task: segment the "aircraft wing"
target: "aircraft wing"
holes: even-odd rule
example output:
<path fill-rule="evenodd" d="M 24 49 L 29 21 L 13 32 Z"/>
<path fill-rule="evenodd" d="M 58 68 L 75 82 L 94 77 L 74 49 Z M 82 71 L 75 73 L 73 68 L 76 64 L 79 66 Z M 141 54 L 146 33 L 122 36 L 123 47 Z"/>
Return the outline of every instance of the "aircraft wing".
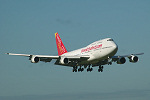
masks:
<path fill-rule="evenodd" d="M 10 53 L 6 53 L 4 54 L 12 55 L 23 56 L 30 57 L 30 55 L 28 54 L 20 54 Z"/>
<path fill-rule="evenodd" d="M 86 60 L 90 58 L 91 57 L 87 55 L 83 55 L 69 56 L 58 56 L 44 55 L 39 55 L 25 54 L 21 54 L 11 53 L 7 53 L 5 54 L 11 55 L 20 56 L 29 57 L 29 61 L 30 59 L 32 63 L 37 63 L 38 61 L 49 62 L 53 59 L 57 59 L 56 63 L 57 61 L 57 65 L 59 63 L 61 58 L 66 58 L 70 61 L 81 61 Z"/>
<path fill-rule="evenodd" d="M 125 57 L 128 57 L 130 60 L 130 62 L 137 62 L 138 61 L 138 57 L 135 55 L 143 55 L 145 53 L 136 53 L 138 54 L 134 54 L 124 55 L 120 55 L 111 57 L 112 59 L 112 61 L 116 62 L 114 61 L 119 61 L 116 63 L 121 64 L 125 63 L 126 59 L 125 61 Z"/>
<path fill-rule="evenodd" d="M 58 59 L 60 57 L 58 56 L 43 55 L 39 55 L 25 54 L 21 54 L 9 53 L 5 53 L 9 55 L 13 55 L 20 56 L 29 57 L 29 61 L 30 60 L 32 61 L 30 62 L 37 63 L 32 60 L 35 59 L 36 57 L 40 59 L 37 60 L 45 62 L 49 62 L 53 59 Z M 34 59 L 32 59 L 32 58 L 33 58 Z"/>
<path fill-rule="evenodd" d="M 143 55 L 145 53 L 136 53 L 138 54 L 133 54 L 125 55 L 121 55 L 113 56 L 112 59 L 116 59 L 122 57 L 126 57 L 130 58 L 128 57 L 139 55 Z"/>

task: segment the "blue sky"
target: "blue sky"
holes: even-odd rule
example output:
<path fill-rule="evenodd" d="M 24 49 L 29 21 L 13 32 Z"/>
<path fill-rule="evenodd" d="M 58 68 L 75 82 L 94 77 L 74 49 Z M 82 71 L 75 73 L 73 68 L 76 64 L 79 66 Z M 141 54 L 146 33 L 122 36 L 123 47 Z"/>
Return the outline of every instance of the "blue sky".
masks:
<path fill-rule="evenodd" d="M 98 100 L 101 98 L 104 100 L 142 100 L 140 99 L 149 100 L 150 96 L 150 79 L 149 54 L 150 47 L 148 46 L 150 35 L 150 0 L 85 0 L 35 0 L 0 0 L 0 46 L 1 44 L 0 53 L 0 100 L 47 100 L 51 99 L 56 100 L 78 100 L 89 100 L 93 99 Z M 80 48 L 98 40 L 109 37 L 113 38 L 119 47 L 118 55 L 144 52 L 144 56 L 139 56 L 140 60 L 139 62 L 134 64 L 127 61 L 124 65 L 118 65 L 114 63 L 112 66 L 106 65 L 103 73 L 97 73 L 98 68 L 94 68 L 94 72 L 88 73 L 85 71 L 81 73 L 72 73 L 72 68 L 54 65 L 55 60 L 50 63 L 45 63 L 41 62 L 37 64 L 31 64 L 27 57 L 10 56 L 3 54 L 7 52 L 34 54 L 42 54 L 57 55 L 56 45 L 54 35 L 55 31 L 59 33 L 62 40 L 68 51 Z"/>

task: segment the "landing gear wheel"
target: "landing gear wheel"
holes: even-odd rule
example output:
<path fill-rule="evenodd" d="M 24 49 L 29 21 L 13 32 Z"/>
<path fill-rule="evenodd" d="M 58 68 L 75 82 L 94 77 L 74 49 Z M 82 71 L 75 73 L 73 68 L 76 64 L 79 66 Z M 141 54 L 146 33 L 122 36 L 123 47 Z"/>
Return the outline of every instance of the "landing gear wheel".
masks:
<path fill-rule="evenodd" d="M 83 69 L 82 67 L 81 72 L 84 71 L 84 67 Z"/>
<path fill-rule="evenodd" d="M 85 69 L 80 67 L 78 70 L 78 72 L 82 71 L 81 72 Z"/>
<path fill-rule="evenodd" d="M 81 71 L 79 67 L 78 72 L 80 72 Z"/>
<path fill-rule="evenodd" d="M 77 67 L 78 66 L 74 67 L 73 68 L 72 72 L 77 72 Z"/>
<path fill-rule="evenodd" d="M 72 72 L 77 72 L 77 69 L 73 69 Z"/>
<path fill-rule="evenodd" d="M 90 73 L 93 69 L 94 68 L 90 68 Z"/>
<path fill-rule="evenodd" d="M 94 69 L 92 68 L 90 68 L 90 64 L 87 69 L 87 73 L 89 70 L 90 72 Z"/>
<path fill-rule="evenodd" d="M 89 69 L 89 67 L 87 70 L 88 73 Z"/>
<path fill-rule="evenodd" d="M 103 66 L 99 66 L 98 72 L 103 72 Z"/>
<path fill-rule="evenodd" d="M 94 68 L 89 68 L 88 67 L 87 72 L 90 71 L 90 73 L 93 69 Z"/>

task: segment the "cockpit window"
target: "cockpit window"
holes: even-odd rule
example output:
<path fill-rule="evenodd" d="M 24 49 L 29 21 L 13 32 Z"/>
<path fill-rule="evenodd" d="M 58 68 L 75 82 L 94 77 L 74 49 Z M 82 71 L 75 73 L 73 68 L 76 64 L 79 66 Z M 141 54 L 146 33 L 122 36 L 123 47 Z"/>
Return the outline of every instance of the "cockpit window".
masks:
<path fill-rule="evenodd" d="M 109 39 L 106 41 L 113 41 L 113 39 Z"/>

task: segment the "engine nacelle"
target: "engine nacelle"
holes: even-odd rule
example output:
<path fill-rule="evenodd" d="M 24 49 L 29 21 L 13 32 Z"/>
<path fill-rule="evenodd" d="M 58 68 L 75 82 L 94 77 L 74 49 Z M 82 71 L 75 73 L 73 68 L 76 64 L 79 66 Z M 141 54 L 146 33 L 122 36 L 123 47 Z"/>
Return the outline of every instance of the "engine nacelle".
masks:
<path fill-rule="evenodd" d="M 129 59 L 129 61 L 135 63 L 139 60 L 137 56 L 133 56 L 133 54 Z"/>
<path fill-rule="evenodd" d="M 32 56 L 31 59 L 31 63 L 38 63 L 40 60 L 40 58 L 35 56 Z"/>
<path fill-rule="evenodd" d="M 117 60 L 117 64 L 124 64 L 126 61 L 127 60 L 123 57 L 122 57 Z"/>
<path fill-rule="evenodd" d="M 69 59 L 67 58 L 63 58 L 63 56 L 60 60 L 60 64 L 68 64 L 69 63 Z"/>

